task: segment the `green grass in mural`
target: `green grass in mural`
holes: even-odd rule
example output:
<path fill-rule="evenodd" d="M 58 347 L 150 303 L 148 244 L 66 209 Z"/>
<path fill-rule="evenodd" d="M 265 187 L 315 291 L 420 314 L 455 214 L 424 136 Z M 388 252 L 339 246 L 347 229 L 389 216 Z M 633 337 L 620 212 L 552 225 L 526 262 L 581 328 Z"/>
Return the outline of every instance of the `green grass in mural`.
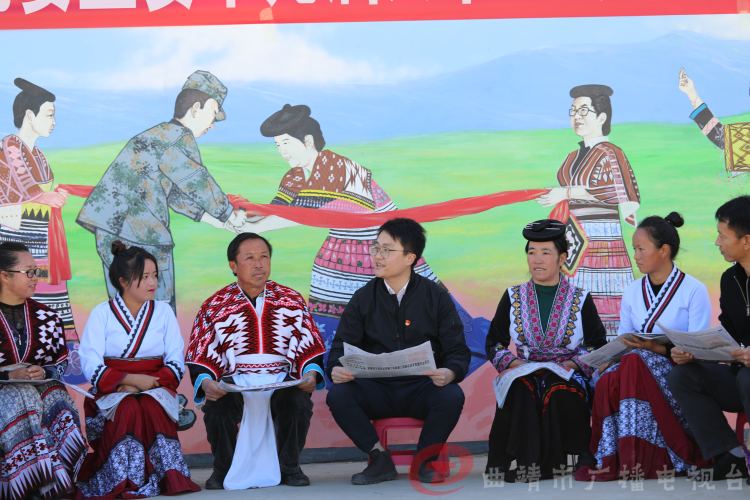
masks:
<path fill-rule="evenodd" d="M 401 208 L 506 190 L 554 187 L 557 169 L 567 153 L 577 147 L 577 139 L 569 129 L 501 132 L 469 132 L 420 136 L 360 144 L 332 145 L 331 149 L 353 159 L 372 170 L 375 179 Z M 687 220 L 680 232 L 684 244 L 677 264 L 717 291 L 719 274 L 726 266 L 713 245 L 715 234 L 713 214 L 718 205 L 734 195 L 748 191 L 746 177 L 729 178 L 723 170 L 722 153 L 710 144 L 693 124 L 616 124 L 610 137 L 628 156 L 636 175 L 643 201 L 637 217 L 679 210 Z M 546 216 L 549 210 L 533 202 L 497 208 L 481 214 L 428 224 L 427 259 L 441 279 L 485 313 L 492 310 L 502 289 L 527 277 L 520 229 L 526 222 Z M 193 307 L 232 278 L 226 266 L 225 249 L 231 235 L 173 213 L 178 302 Z M 257 203 L 269 201 L 287 167 L 270 143 L 247 145 L 211 145 L 202 147 L 203 159 L 225 191 L 242 195 Z M 72 301 L 86 309 L 105 298 L 102 272 L 92 235 L 73 222 L 83 200 L 71 198 L 64 211 L 74 277 L 69 284 Z M 326 233 L 324 229 L 296 227 L 267 234 L 274 245 L 273 278 L 308 293 L 311 262 Z M 116 144 L 47 152 L 58 183 L 95 184 L 122 145 Z M 730 121 L 750 120 L 750 115 L 733 117 Z M 625 229 L 628 245 L 632 229 Z"/>

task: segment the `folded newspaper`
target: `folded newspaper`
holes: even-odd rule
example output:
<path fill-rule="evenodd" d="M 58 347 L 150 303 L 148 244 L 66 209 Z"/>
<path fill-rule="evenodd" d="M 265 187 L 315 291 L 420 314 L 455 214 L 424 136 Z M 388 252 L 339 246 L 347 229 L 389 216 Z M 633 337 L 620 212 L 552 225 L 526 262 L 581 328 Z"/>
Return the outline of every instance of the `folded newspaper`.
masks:
<path fill-rule="evenodd" d="M 77 385 L 71 384 L 61 380 L 52 379 L 32 380 L 13 379 L 11 380 L 0 380 L 0 384 L 22 384 L 20 383 L 35 385 L 42 385 L 56 381 L 61 383 L 68 388 L 75 392 L 79 393 L 85 397 L 93 399 L 95 397 Z M 10 372 L 14 370 L 31 366 L 29 363 L 17 363 L 19 364 L 8 365 L 0 367 L 0 372 Z"/>
<path fill-rule="evenodd" d="M 496 377 L 493 383 L 497 404 L 499 408 L 503 408 L 504 403 L 511 386 L 514 381 L 519 378 L 539 370 L 549 370 L 567 381 L 569 381 L 575 370 L 566 369 L 555 363 L 551 362 L 527 362 L 514 368 L 503 371 L 500 375 Z"/>
<path fill-rule="evenodd" d="M 97 405 L 104 417 L 109 420 L 113 420 L 117 408 L 123 399 L 129 396 L 138 395 L 147 395 L 155 399 L 163 408 L 172 421 L 177 422 L 179 418 L 180 406 L 178 399 L 164 388 L 156 388 L 137 393 L 123 392 L 117 392 L 104 395 L 96 401 Z"/>
<path fill-rule="evenodd" d="M 344 342 L 344 355 L 339 359 L 343 367 L 349 371 L 357 378 L 379 378 L 423 375 L 426 371 L 435 370 L 436 366 L 432 349 L 431 343 L 427 341 L 417 346 L 388 353 L 373 354 Z"/>
<path fill-rule="evenodd" d="M 297 386 L 304 382 L 304 378 L 297 380 L 293 380 L 250 386 L 241 386 L 223 380 L 219 382 L 219 388 L 229 393 L 248 392 L 273 391 L 274 390 Z"/>
<path fill-rule="evenodd" d="M 623 355 L 632 350 L 632 348 L 624 344 L 623 340 L 635 337 L 641 340 L 652 340 L 660 344 L 666 344 L 670 342 L 669 338 L 665 334 L 661 333 L 652 334 L 650 333 L 635 333 L 629 333 L 621 334 L 608 343 L 597 349 L 580 357 L 580 361 L 596 369 L 605 364 L 614 361 L 618 361 Z"/>
<path fill-rule="evenodd" d="M 683 332 L 666 328 L 662 325 L 657 323 L 669 338 L 675 347 L 692 354 L 697 360 L 712 361 L 735 361 L 730 352 L 742 348 L 734 339 L 721 325 L 704 330 L 693 332 Z"/>

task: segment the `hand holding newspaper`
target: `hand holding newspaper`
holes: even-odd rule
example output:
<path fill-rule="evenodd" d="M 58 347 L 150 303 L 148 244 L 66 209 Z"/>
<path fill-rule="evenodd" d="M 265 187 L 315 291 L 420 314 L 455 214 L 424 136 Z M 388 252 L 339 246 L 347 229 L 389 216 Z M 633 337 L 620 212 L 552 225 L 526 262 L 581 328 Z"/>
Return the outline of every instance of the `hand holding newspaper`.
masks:
<path fill-rule="evenodd" d="M 526 362 L 514 368 L 506 370 L 496 377 L 493 383 L 497 403 L 499 408 L 503 408 L 504 403 L 511 386 L 514 381 L 519 378 L 539 370 L 549 370 L 567 381 L 569 381 L 575 370 L 567 369 L 553 362 Z"/>
<path fill-rule="evenodd" d="M 69 389 L 82 395 L 87 398 L 93 399 L 95 397 L 77 385 L 71 384 L 61 380 L 51 379 L 34 380 L 12 379 L 0 380 L 0 384 L 15 384 L 22 383 L 34 385 L 42 385 L 56 381 L 61 383 Z M 28 363 L 17 363 L 19 364 L 8 365 L 0 367 L 0 372 L 11 372 L 21 368 L 26 368 L 32 365 Z"/>
<path fill-rule="evenodd" d="M 734 361 L 731 353 L 741 347 L 721 325 L 704 330 L 693 332 L 683 332 L 669 329 L 662 325 L 657 323 L 669 338 L 672 343 L 678 348 L 693 355 L 697 360 L 712 361 L 725 361 L 729 362 Z"/>
<path fill-rule="evenodd" d="M 622 356 L 633 349 L 622 341 L 632 339 L 641 340 L 651 340 L 660 344 L 665 344 L 669 343 L 669 338 L 664 334 L 658 333 L 656 334 L 635 332 L 618 335 L 617 337 L 603 346 L 591 352 L 580 357 L 580 361 L 596 369 L 607 363 L 614 361 L 618 361 Z"/>
<path fill-rule="evenodd" d="M 408 376 L 419 376 L 430 370 L 435 370 L 436 366 L 432 349 L 431 343 L 427 341 L 417 346 L 389 353 L 373 354 L 346 343 L 344 343 L 344 355 L 339 359 L 343 367 L 352 373 L 356 378 L 378 378 Z"/>

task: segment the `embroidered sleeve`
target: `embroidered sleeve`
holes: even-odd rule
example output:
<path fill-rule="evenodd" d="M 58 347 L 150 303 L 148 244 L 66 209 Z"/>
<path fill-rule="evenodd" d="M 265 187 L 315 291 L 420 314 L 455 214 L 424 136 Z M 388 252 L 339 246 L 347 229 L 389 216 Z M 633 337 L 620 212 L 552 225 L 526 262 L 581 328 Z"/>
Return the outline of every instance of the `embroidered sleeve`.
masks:
<path fill-rule="evenodd" d="M 196 316 L 190 337 L 185 358 L 185 363 L 189 369 L 194 387 L 194 396 L 196 404 L 200 404 L 205 397 L 201 388 L 201 384 L 205 379 L 218 380 L 223 376 L 225 363 L 223 347 L 216 338 L 216 334 L 211 322 L 210 314 L 212 309 L 220 307 L 219 300 L 213 297 L 204 303 Z"/>
<path fill-rule="evenodd" d="M 322 357 L 325 352 L 325 347 L 317 327 L 311 315 L 303 298 L 298 295 L 297 300 L 302 312 L 300 322 L 300 326 L 294 335 L 294 340 L 290 341 L 289 357 L 291 356 L 292 365 L 295 372 L 293 376 L 300 378 L 311 370 L 314 371 L 320 375 L 316 388 L 323 388 L 325 385 Z"/>
<path fill-rule="evenodd" d="M 714 145 L 722 150 L 725 148 L 725 138 L 724 127 L 720 121 L 716 118 L 704 102 L 694 110 L 690 115 L 690 117 L 696 124 L 700 128 L 702 132 Z"/>
<path fill-rule="evenodd" d="M 509 350 L 510 340 L 510 299 L 507 289 L 499 302 L 496 312 L 489 329 L 486 341 L 486 353 L 488 359 L 498 372 L 501 372 L 509 367 L 512 362 L 519 358 Z"/>
<path fill-rule="evenodd" d="M 603 143 L 597 146 L 601 151 L 601 155 L 598 160 L 600 169 L 598 185 L 593 185 L 588 192 L 600 201 L 598 202 L 621 206 L 621 214 L 629 225 L 635 225 L 635 213 L 639 206 L 640 200 L 639 189 L 629 161 L 620 148 L 608 143 Z"/>

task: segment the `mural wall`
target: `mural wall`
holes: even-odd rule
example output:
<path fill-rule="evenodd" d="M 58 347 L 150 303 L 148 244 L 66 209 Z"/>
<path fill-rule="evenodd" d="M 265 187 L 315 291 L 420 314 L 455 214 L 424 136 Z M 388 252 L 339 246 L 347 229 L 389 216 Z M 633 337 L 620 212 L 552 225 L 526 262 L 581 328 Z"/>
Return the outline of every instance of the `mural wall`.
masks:
<path fill-rule="evenodd" d="M 471 374 L 462 384 L 468 400 L 453 441 L 485 441 L 493 415 L 492 370 L 483 360 L 484 335 L 504 289 L 528 279 L 521 229 L 527 222 L 553 214 L 566 220 L 573 249 L 566 271 L 594 294 L 597 306 L 611 333 L 616 330 L 620 293 L 634 275 L 630 240 L 636 220 L 677 210 L 685 218 L 678 266 L 704 282 L 716 300 L 720 274 L 727 265 L 715 249 L 714 211 L 725 199 L 748 190 L 749 146 L 750 18 L 734 15 L 472 20 L 58 30 L 1 31 L 0 38 L 20 52 L 5 62 L 0 81 L 0 129 L 3 139 L 0 239 L 27 240 L 49 277 L 39 294 L 65 314 L 68 339 L 74 347 L 92 307 L 108 298 L 102 263 L 112 235 L 157 251 L 163 280 L 158 297 L 172 302 L 186 339 L 201 301 L 234 279 L 226 263 L 226 246 L 238 229 L 260 231 L 274 243 L 272 279 L 303 292 L 328 343 L 349 296 L 372 275 L 368 246 L 379 220 L 398 208 L 426 223 L 429 243 L 417 271 L 445 284 L 459 308 L 474 357 Z M 175 146 L 168 135 L 177 95 L 183 87 L 213 91 L 222 107 L 186 117 L 195 140 Z M 308 448 L 352 446 L 327 411 L 324 391 L 317 392 Z M 266 119 L 284 109 L 316 119 L 325 141 L 291 139 L 285 127 Z M 144 190 L 139 167 L 145 155 L 169 155 L 172 181 L 187 197 L 162 184 Z M 36 85 L 55 95 L 50 108 L 14 121 L 13 102 L 19 91 L 37 92 Z M 209 451 L 199 409 L 194 425 L 180 435 L 188 454 Z M 185 177 L 186 158 L 199 159 L 211 175 L 198 179 Z M 44 193 L 32 203 L 21 202 L 23 190 Z M 81 383 L 80 367 L 72 363 L 69 378 Z M 190 380 L 184 380 L 180 391 L 191 399 Z"/>

